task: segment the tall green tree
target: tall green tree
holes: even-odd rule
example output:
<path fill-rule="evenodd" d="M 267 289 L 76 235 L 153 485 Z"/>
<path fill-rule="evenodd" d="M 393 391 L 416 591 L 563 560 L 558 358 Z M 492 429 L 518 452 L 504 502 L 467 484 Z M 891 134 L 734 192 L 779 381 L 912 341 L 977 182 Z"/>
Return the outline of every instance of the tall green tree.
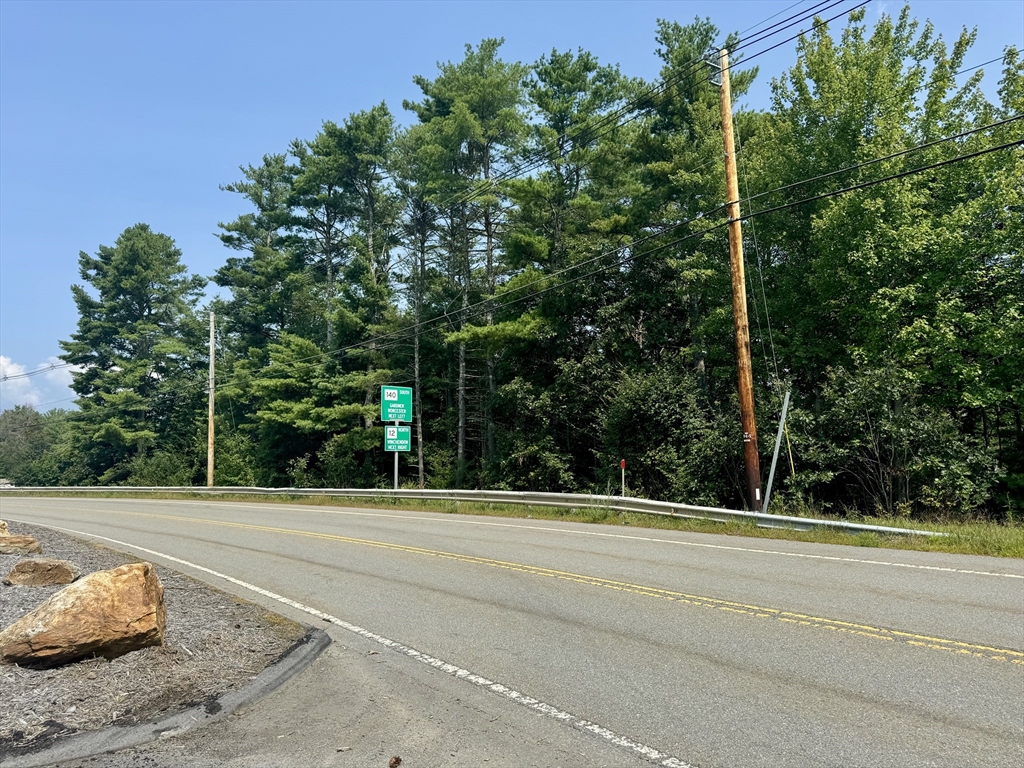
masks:
<path fill-rule="evenodd" d="M 438 226 L 438 211 L 431 199 L 430 179 L 427 170 L 430 162 L 422 156 L 424 149 L 422 132 L 403 132 L 398 139 L 396 147 L 396 183 L 403 209 L 400 238 L 404 254 L 404 282 L 411 315 L 408 319 L 412 326 L 413 346 L 413 382 L 418 486 L 422 489 L 426 484 L 426 475 L 423 409 L 424 405 L 422 353 L 425 333 L 424 324 L 427 319 L 428 302 L 439 277 L 436 261 Z"/>
<path fill-rule="evenodd" d="M 352 250 L 349 241 L 353 202 L 350 189 L 345 185 L 347 160 L 336 139 L 338 128 L 332 121 L 326 121 L 317 136 L 308 141 L 296 139 L 290 144 L 290 152 L 298 161 L 289 201 L 293 212 L 292 227 L 300 236 L 304 256 L 312 268 L 312 274 L 323 275 L 321 302 L 324 334 L 322 341 L 328 352 L 334 351 L 337 307 L 336 275 L 340 266 L 344 267 L 351 260 Z"/>
<path fill-rule="evenodd" d="M 220 188 L 242 195 L 255 209 L 231 222 L 219 224 L 221 242 L 242 255 L 229 257 L 212 278 L 217 285 L 230 289 L 232 295 L 219 309 L 224 318 L 225 332 L 234 339 L 241 354 L 245 355 L 249 349 L 262 349 L 285 332 L 307 336 L 317 333 L 322 309 L 314 300 L 312 293 L 314 282 L 306 266 L 306 255 L 301 238 L 293 232 L 295 221 L 291 201 L 297 168 L 289 164 L 285 154 L 265 155 L 260 166 L 242 166 L 243 179 Z"/>
<path fill-rule="evenodd" d="M 365 347 L 357 346 L 367 337 L 372 337 L 388 330 L 394 319 L 393 307 L 395 252 L 400 233 L 401 201 L 392 181 L 396 134 L 394 119 L 386 105 L 382 103 L 367 111 L 352 114 L 339 126 L 325 124 L 323 134 L 332 141 L 343 164 L 342 185 L 350 200 L 348 215 L 350 259 L 343 272 L 342 303 L 350 319 L 344 341 L 348 349 L 344 359 L 337 362 L 338 370 L 351 374 L 361 365 L 367 375 L 359 403 L 368 407 L 377 395 L 377 384 L 387 375 L 388 361 L 371 339 Z M 370 429 L 374 423 L 371 415 L 365 421 L 365 428 Z"/>
<path fill-rule="evenodd" d="M 503 270 L 499 260 L 497 234 L 502 218 L 500 211 L 501 189 L 492 182 L 501 167 L 514 153 L 525 132 L 523 83 L 528 70 L 521 64 L 504 62 L 497 55 L 503 39 L 484 39 L 476 49 L 467 44 L 465 57 L 461 62 L 440 64 L 438 76 L 433 81 L 421 76 L 413 78 L 424 94 L 423 102 L 404 102 L 405 107 L 415 112 L 425 127 L 426 143 L 432 147 L 434 200 L 447 224 L 442 236 L 457 284 L 463 313 L 459 321 L 460 331 L 473 290 L 474 255 L 482 250 L 482 297 L 493 297 Z M 457 442 L 458 484 L 462 482 L 466 467 L 467 397 L 466 341 L 460 338 L 457 342 L 459 371 L 457 389 L 458 411 Z M 495 359 L 491 354 L 485 357 L 487 391 L 483 397 L 483 432 L 480 451 L 485 465 L 493 465 L 496 454 L 493 412 L 492 406 L 497 386 Z M 484 316 L 487 325 L 494 324 L 493 310 L 488 306 Z"/>
<path fill-rule="evenodd" d="M 187 451 L 191 426 L 202 411 L 207 364 L 203 341 L 203 324 L 197 316 L 197 307 L 206 279 L 189 274 L 181 261 L 181 252 L 169 236 L 152 231 L 147 224 L 138 224 L 123 231 L 113 247 L 101 246 L 95 256 L 79 253 L 80 278 L 90 287 L 72 285 L 72 293 L 79 312 L 78 331 L 62 343 L 62 359 L 79 367 L 72 384 L 80 412 L 72 418 L 74 442 L 99 482 L 108 483 L 126 479 L 130 473 L 129 460 L 149 455 L 156 451 Z"/>
<path fill-rule="evenodd" d="M 536 61 L 526 87 L 533 120 L 521 161 L 537 167 L 534 172 L 507 183 L 512 207 L 502 241 L 514 276 L 499 290 L 498 324 L 491 336 L 508 375 L 498 393 L 502 480 L 512 487 L 576 489 L 595 479 L 595 440 L 599 430 L 597 411 L 615 365 L 599 339 L 604 322 L 599 316 L 610 298 L 621 294 L 621 272 L 615 265 L 614 249 L 624 242 L 627 200 L 635 190 L 636 178 L 625 158 L 632 135 L 603 116 L 622 107 L 637 84 L 622 76 L 615 67 L 601 65 L 593 55 L 582 50 L 575 53 L 554 51 Z M 581 280 L 579 272 L 560 273 L 574 267 L 596 276 Z"/>

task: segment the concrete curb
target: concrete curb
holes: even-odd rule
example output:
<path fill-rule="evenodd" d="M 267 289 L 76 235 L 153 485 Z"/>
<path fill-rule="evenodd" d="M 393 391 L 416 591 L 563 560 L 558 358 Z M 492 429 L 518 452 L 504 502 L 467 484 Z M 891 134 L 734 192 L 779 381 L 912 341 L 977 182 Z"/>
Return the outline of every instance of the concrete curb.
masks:
<path fill-rule="evenodd" d="M 268 667 L 243 687 L 226 693 L 214 701 L 199 705 L 155 721 L 129 726 L 113 726 L 100 730 L 76 734 L 60 740 L 39 750 L 14 756 L 0 756 L 0 765 L 4 768 L 39 768 L 70 760 L 85 758 L 100 754 L 143 745 L 161 739 L 174 737 L 226 717 L 239 708 L 265 696 L 308 667 L 333 641 L 323 629 L 311 628 L 286 656 Z"/>

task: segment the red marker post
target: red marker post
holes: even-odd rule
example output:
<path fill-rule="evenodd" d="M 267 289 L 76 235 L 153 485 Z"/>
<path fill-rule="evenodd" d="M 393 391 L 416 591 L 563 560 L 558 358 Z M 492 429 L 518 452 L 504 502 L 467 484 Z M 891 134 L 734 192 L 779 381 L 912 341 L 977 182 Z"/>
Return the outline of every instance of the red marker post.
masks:
<path fill-rule="evenodd" d="M 621 474 L 621 496 L 625 498 L 625 476 L 626 460 L 623 458 L 620 462 Z"/>

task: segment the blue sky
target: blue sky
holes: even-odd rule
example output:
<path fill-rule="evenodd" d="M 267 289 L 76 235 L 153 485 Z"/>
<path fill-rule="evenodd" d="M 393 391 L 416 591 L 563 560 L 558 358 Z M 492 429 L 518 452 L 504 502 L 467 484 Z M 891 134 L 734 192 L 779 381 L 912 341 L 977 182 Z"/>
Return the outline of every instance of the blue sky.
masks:
<path fill-rule="evenodd" d="M 437 61 L 460 60 L 466 43 L 476 44 L 485 37 L 505 37 L 502 58 L 530 62 L 551 51 L 583 48 L 632 76 L 656 79 L 659 67 L 654 40 L 656 18 L 688 22 L 707 15 L 724 32 L 743 30 L 795 4 L 793 0 L 726 0 L 717 3 L 659 0 L 547 2 L 271 2 L 27 2 L 0 0 L 0 376 L 47 368 L 76 327 L 77 315 L 68 287 L 78 279 L 77 253 L 113 243 L 120 232 L 141 220 L 175 239 L 190 270 L 209 277 L 229 254 L 214 235 L 218 224 L 246 212 L 240 197 L 218 187 L 240 179 L 239 166 L 258 162 L 265 153 L 284 151 L 292 138 L 313 138 L 324 120 L 336 120 L 383 101 L 407 123 L 401 100 L 419 98 L 413 75 L 434 76 Z M 917 19 L 929 18 L 948 41 L 965 26 L 978 28 L 978 41 L 966 59 L 967 66 L 998 57 L 1009 44 L 1024 49 L 1024 0 L 917 0 L 910 5 Z M 24 402 L 45 409 L 70 406 L 66 369 L 0 382 L 0 409 Z M 792 43 L 756 60 L 762 74 L 745 103 L 753 108 L 767 108 L 770 81 L 795 61 Z M 869 18 L 899 11 L 903 3 L 875 0 L 868 7 Z M 986 67 L 986 91 L 994 98 L 998 64 Z M 804 0 L 780 19 L 814 4 Z"/>

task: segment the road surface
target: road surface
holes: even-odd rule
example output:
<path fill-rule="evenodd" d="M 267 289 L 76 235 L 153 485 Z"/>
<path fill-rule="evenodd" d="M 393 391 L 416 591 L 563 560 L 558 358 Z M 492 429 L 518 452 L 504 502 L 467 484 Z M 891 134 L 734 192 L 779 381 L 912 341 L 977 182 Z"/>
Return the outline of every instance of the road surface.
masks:
<path fill-rule="evenodd" d="M 15 498 L 0 496 L 0 517 L 96 536 L 109 545 L 172 566 L 247 598 L 319 621 L 419 663 L 407 664 L 411 685 L 440 670 L 465 687 L 467 697 L 486 696 L 492 707 L 529 709 L 575 744 L 583 736 L 629 765 L 649 763 L 671 766 L 1008 766 L 1024 764 L 1024 560 L 820 545 L 630 528 L 404 511 L 230 502 Z"/>

